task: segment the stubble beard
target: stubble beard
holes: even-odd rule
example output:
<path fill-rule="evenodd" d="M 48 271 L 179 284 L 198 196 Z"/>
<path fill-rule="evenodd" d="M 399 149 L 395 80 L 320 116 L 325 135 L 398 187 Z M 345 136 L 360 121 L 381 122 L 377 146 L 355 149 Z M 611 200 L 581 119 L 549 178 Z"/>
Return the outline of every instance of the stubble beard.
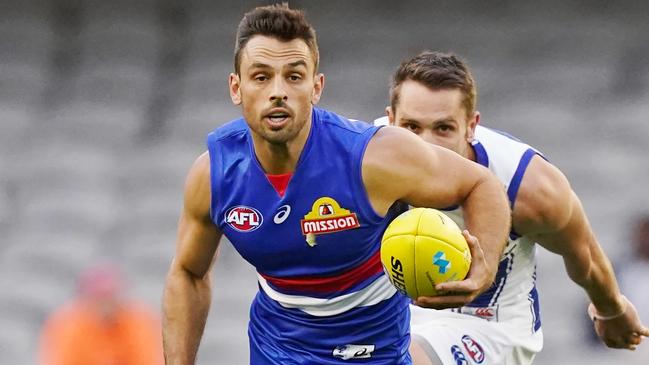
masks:
<path fill-rule="evenodd" d="M 300 113 L 296 113 L 294 109 L 290 108 L 283 100 L 279 100 L 273 103 L 272 108 L 284 108 L 291 111 L 290 119 L 284 127 L 278 130 L 274 130 L 271 128 L 267 128 L 262 115 L 258 116 L 258 123 L 254 123 L 250 124 L 253 132 L 260 136 L 271 145 L 278 146 L 284 146 L 289 142 L 296 139 L 305 126 L 310 115 L 310 107 Z M 244 114 L 245 119 L 249 118 Z M 253 129 L 252 125 L 256 126 Z"/>

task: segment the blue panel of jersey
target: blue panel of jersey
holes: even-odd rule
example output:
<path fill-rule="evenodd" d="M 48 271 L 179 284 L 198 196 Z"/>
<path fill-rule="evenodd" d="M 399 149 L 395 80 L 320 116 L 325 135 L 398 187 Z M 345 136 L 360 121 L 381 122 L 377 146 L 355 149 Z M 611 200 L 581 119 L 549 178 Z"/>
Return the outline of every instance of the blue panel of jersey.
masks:
<path fill-rule="evenodd" d="M 250 344 L 250 360 L 252 365 L 309 365 L 314 364 L 333 365 L 366 363 L 376 365 L 412 365 L 408 350 L 410 339 L 409 332 L 410 312 L 408 306 L 409 300 L 403 295 L 399 293 L 378 305 L 356 308 L 335 317 L 312 317 L 296 309 L 285 309 L 260 291 L 251 307 L 250 315 L 251 319 L 248 332 Z M 370 358 L 346 359 L 337 358 L 333 354 L 335 349 L 343 348 L 347 345 L 375 345 Z"/>
<path fill-rule="evenodd" d="M 370 204 L 362 181 L 361 162 L 366 145 L 378 128 L 362 122 L 350 121 L 330 112 L 314 108 L 312 115 L 312 129 L 284 196 L 280 197 L 268 180 L 255 155 L 249 130 L 243 119 L 232 121 L 208 135 L 208 147 L 211 159 L 212 191 L 211 214 L 213 220 L 232 243 L 239 253 L 261 273 L 276 277 L 322 276 L 334 275 L 359 265 L 378 250 L 383 231 L 394 216 L 392 212 L 385 217 L 377 216 Z M 357 215 L 360 222 L 360 228 L 345 231 L 318 235 L 314 247 L 308 245 L 301 229 L 301 220 L 310 212 L 315 201 L 322 197 L 331 197 L 343 208 Z M 237 230 L 225 222 L 225 215 L 229 209 L 238 206 L 253 207 L 261 216 L 261 223 L 258 229 L 242 232 Z M 275 223 L 274 218 L 286 204 L 291 208 L 289 216 L 279 224 Z"/>
<path fill-rule="evenodd" d="M 280 197 L 268 180 L 256 157 L 249 128 L 242 118 L 228 123 L 208 135 L 212 185 L 211 217 L 242 257 L 254 266 L 260 274 L 281 278 L 334 276 L 361 265 L 379 250 L 381 238 L 386 226 L 398 213 L 393 209 L 384 217 L 378 216 L 371 206 L 362 181 L 361 163 L 367 143 L 378 129 L 366 123 L 348 120 L 325 110 L 313 108 L 311 131 L 284 196 Z M 336 316 L 313 317 L 297 309 L 286 309 L 260 291 L 252 304 L 249 330 L 252 364 L 341 363 L 331 354 L 335 347 L 350 344 L 374 344 L 377 349 L 367 362 L 383 364 L 408 364 L 408 300 L 400 294 L 373 306 L 357 308 Z M 359 228 L 316 235 L 316 246 L 308 245 L 300 223 L 314 208 L 314 202 L 323 197 L 330 197 L 342 208 L 358 216 Z M 373 276 L 353 287 L 333 293 L 320 293 L 318 297 L 335 297 L 364 288 L 377 278 Z M 226 217 L 235 208 L 249 215 L 238 226 L 227 221 Z M 291 360 L 283 358 L 284 354 L 296 357 Z M 276 355 L 263 356 L 268 350 Z M 374 362 L 384 356 L 385 362 Z"/>

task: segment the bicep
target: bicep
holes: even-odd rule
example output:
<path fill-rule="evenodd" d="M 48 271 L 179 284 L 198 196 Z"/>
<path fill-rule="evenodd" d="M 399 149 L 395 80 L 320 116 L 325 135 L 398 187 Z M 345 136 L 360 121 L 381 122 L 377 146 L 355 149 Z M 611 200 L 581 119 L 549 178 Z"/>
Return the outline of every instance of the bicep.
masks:
<path fill-rule="evenodd" d="M 210 217 L 211 187 L 209 173 L 209 156 L 203 154 L 195 163 L 188 175 L 185 187 L 183 208 L 179 219 L 176 254 L 173 265 L 178 269 L 182 269 L 196 277 L 203 277 L 209 270 L 215 257 L 217 248 L 222 234 L 218 228 L 212 221 Z"/>
<path fill-rule="evenodd" d="M 427 145 L 428 149 L 420 151 L 423 158 L 415 160 L 411 167 L 413 171 L 407 175 L 411 178 L 408 186 L 412 186 L 403 199 L 412 205 L 419 206 L 429 206 L 441 208 L 462 204 L 464 199 L 474 187 L 490 175 L 487 169 L 465 158 L 454 152 L 438 146 Z"/>
<path fill-rule="evenodd" d="M 454 152 L 438 146 L 428 144 L 413 134 L 400 128 L 386 127 L 380 130 L 369 144 L 363 162 L 363 178 L 371 200 L 375 206 L 386 209 L 397 200 L 404 201 L 411 205 L 438 208 L 446 208 L 450 206 L 461 204 L 471 190 L 482 180 L 490 176 L 488 170 Z"/>
<path fill-rule="evenodd" d="M 202 277 L 208 272 L 215 257 L 217 247 L 221 237 L 221 233 L 214 224 L 197 220 L 189 214 L 183 212 L 179 221 L 176 256 L 174 260 L 174 264 L 186 271 L 197 277 Z"/>

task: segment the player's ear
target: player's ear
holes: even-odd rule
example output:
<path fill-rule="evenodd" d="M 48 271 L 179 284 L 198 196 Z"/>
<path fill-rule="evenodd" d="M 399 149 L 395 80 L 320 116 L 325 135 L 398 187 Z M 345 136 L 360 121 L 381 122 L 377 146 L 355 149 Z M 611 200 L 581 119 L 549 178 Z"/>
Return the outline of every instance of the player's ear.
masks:
<path fill-rule="evenodd" d="M 385 111 L 388 118 L 389 124 L 389 125 L 394 126 L 395 124 L 395 117 L 394 112 L 391 106 L 386 106 Z"/>
<path fill-rule="evenodd" d="M 479 111 L 475 111 L 472 116 L 472 117 L 468 119 L 467 127 L 466 138 L 468 142 L 472 142 L 474 140 L 475 136 L 475 130 L 478 124 L 480 119 L 480 115 Z"/>
<path fill-rule="evenodd" d="M 312 104 L 314 105 L 318 103 L 321 97 L 325 82 L 324 74 L 320 73 L 321 74 L 316 74 L 314 77 L 314 85 L 312 97 Z"/>
<path fill-rule="evenodd" d="M 229 76 L 229 89 L 230 95 L 232 102 L 236 105 L 240 105 L 241 103 L 240 79 L 240 76 L 236 74 L 232 73 Z"/>

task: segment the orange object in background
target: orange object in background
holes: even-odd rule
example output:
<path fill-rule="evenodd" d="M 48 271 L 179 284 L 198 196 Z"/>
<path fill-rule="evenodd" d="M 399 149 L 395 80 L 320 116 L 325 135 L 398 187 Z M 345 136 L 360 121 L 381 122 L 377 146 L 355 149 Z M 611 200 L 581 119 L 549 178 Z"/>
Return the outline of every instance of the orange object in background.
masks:
<path fill-rule="evenodd" d="M 122 297 L 122 283 L 118 271 L 111 267 L 103 266 L 94 268 L 83 274 L 79 282 L 79 297 L 64 306 L 51 315 L 44 326 L 41 339 L 39 358 L 39 365 L 163 365 L 161 330 L 160 321 L 156 314 L 144 306 Z"/>

